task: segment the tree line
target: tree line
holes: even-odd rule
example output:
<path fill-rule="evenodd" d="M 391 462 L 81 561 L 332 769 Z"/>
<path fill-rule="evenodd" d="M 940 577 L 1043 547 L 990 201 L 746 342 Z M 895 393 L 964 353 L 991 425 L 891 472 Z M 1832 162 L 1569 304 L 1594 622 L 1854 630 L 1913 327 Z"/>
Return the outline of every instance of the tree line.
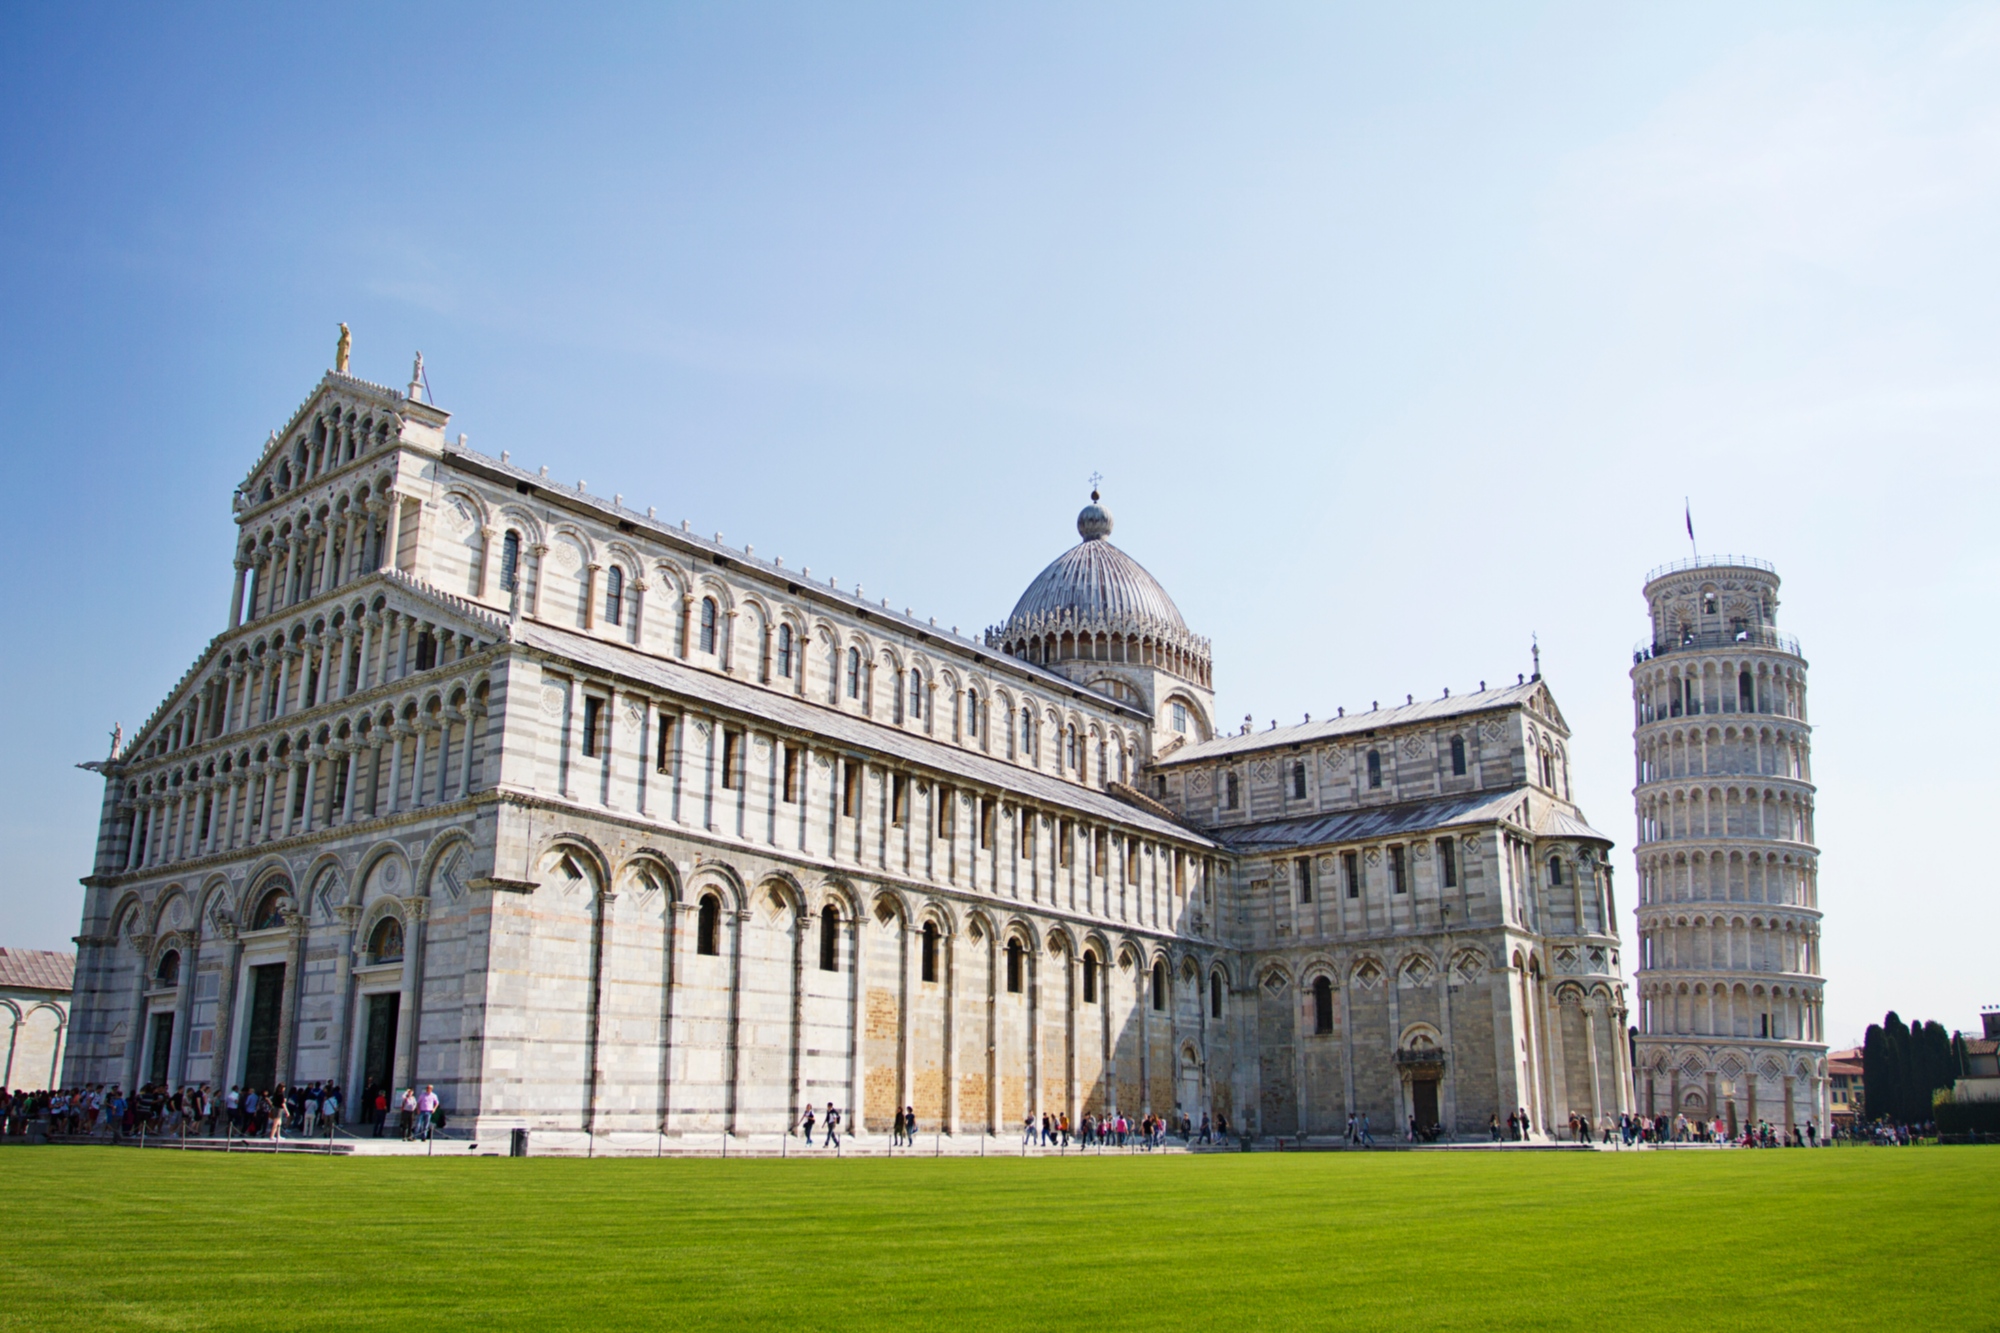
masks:
<path fill-rule="evenodd" d="M 1881 1024 L 1871 1024 L 1866 1031 L 1862 1051 L 1864 1094 L 1863 1115 L 1868 1120 L 1887 1120 L 1904 1124 L 1921 1124 L 1932 1120 L 1933 1092 L 1951 1086 L 1961 1070 L 1962 1049 L 1937 1021 L 1905 1024 L 1895 1011 L 1889 1011 Z"/>

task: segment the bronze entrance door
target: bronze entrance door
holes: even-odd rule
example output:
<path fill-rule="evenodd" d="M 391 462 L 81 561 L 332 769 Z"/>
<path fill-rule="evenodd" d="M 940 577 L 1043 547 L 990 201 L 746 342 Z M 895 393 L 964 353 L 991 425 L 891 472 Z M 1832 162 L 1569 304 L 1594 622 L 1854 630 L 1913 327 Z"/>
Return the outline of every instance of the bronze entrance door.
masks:
<path fill-rule="evenodd" d="M 390 1090 L 394 1071 L 393 1066 L 400 1005 L 400 992 L 367 995 L 366 1000 L 366 1019 L 363 1075 L 364 1087 L 370 1085 Z"/>
<path fill-rule="evenodd" d="M 158 1087 L 167 1084 L 170 1074 L 170 1059 L 175 1015 L 171 1012 L 153 1014 L 148 1081 Z"/>
<path fill-rule="evenodd" d="M 251 967 L 251 997 L 243 1082 L 244 1086 L 262 1092 L 272 1089 L 276 1081 L 283 992 L 285 982 L 286 964 L 279 963 Z"/>
<path fill-rule="evenodd" d="M 1413 1110 L 1419 1132 L 1431 1130 L 1439 1124 L 1438 1103 L 1438 1080 L 1419 1078 L 1411 1082 Z"/>

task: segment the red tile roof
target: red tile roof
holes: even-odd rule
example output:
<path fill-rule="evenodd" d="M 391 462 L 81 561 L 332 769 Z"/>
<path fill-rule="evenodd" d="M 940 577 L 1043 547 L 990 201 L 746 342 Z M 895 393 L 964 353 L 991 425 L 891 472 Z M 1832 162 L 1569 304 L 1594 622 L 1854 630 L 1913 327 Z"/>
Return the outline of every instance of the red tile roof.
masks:
<path fill-rule="evenodd" d="M 75 955 L 69 952 L 0 948 L 0 987 L 7 987 L 69 992 L 73 987 Z"/>

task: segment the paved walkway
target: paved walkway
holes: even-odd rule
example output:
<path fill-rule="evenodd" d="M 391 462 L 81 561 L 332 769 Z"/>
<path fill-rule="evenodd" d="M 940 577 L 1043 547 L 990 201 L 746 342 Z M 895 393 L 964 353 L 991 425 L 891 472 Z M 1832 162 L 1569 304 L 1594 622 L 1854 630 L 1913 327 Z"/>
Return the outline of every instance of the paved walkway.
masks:
<path fill-rule="evenodd" d="M 1483 1139 L 1453 1143 L 1413 1144 L 1403 1140 L 1379 1143 L 1375 1148 L 1354 1148 L 1331 1136 L 1321 1139 L 1271 1138 L 1204 1145 L 1172 1140 L 1160 1148 L 1093 1146 L 1089 1148 L 1025 1145 L 1017 1136 L 920 1134 L 914 1147 L 893 1145 L 886 1134 L 844 1138 L 837 1150 L 817 1143 L 809 1148 L 798 1135 L 695 1133 L 678 1135 L 608 1132 L 592 1136 L 582 1132 L 536 1129 L 529 1134 L 529 1155 L 577 1157 L 974 1157 L 1175 1156 L 1233 1152 L 1549 1152 L 1630 1151 L 1619 1146 L 1540 1141 L 1496 1143 Z M 353 1136 L 343 1131 L 330 1139 L 153 1138 L 120 1140 L 121 1145 L 165 1150 L 360 1156 L 505 1156 L 511 1141 L 505 1133 L 476 1140 L 455 1135 L 438 1137 L 429 1142 L 408 1142 L 392 1137 Z M 108 1144 L 109 1139 L 54 1136 L 48 1142 Z"/>

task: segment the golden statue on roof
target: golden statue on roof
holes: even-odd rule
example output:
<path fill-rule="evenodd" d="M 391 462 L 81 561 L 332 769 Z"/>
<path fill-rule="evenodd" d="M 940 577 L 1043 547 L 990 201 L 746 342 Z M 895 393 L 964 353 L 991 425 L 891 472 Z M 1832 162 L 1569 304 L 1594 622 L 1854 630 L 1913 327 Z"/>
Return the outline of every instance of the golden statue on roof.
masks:
<path fill-rule="evenodd" d="M 336 360 L 335 371 L 343 375 L 348 374 L 352 341 L 348 326 L 343 321 L 339 326 L 340 332 L 336 347 Z"/>

